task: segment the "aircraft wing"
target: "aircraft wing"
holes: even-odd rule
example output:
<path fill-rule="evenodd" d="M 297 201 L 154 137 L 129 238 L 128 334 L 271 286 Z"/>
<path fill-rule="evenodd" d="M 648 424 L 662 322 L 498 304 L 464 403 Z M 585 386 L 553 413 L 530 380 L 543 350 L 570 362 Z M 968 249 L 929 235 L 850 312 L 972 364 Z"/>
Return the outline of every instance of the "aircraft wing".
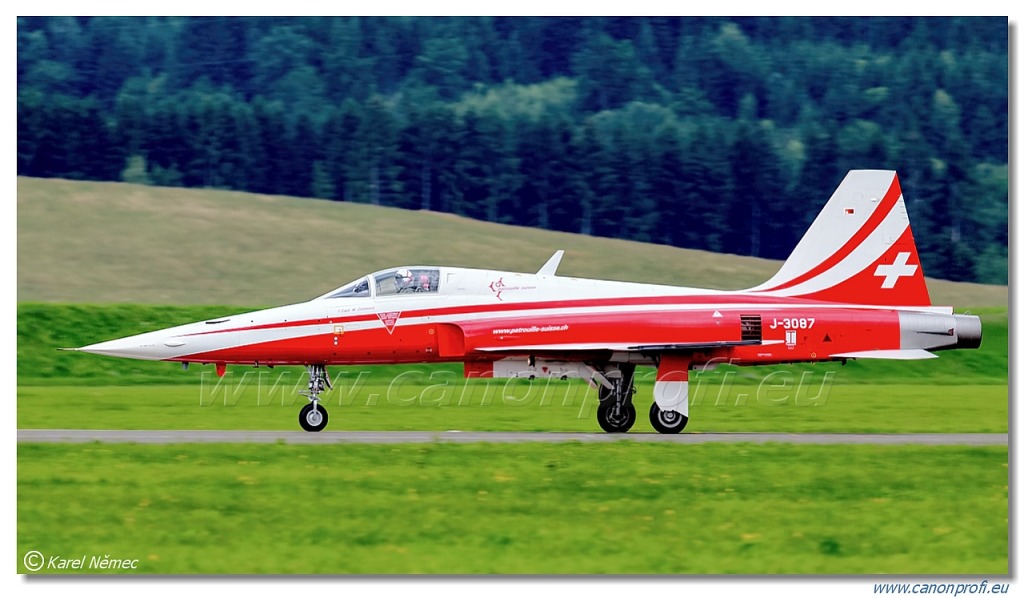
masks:
<path fill-rule="evenodd" d="M 630 351 L 651 352 L 665 352 L 688 351 L 702 350 L 722 348 L 738 346 L 745 346 L 779 344 L 782 341 L 741 340 L 739 341 L 725 341 L 694 343 L 678 343 L 654 345 L 640 345 L 629 347 Z"/>

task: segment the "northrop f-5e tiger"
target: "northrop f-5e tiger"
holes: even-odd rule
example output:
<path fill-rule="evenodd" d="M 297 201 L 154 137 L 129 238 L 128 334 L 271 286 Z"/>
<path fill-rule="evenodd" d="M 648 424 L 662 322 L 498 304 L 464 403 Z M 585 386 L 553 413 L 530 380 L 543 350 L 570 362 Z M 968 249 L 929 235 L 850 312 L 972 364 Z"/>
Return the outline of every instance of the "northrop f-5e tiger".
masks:
<path fill-rule="evenodd" d="M 679 433 L 688 423 L 688 382 L 691 370 L 711 364 L 754 365 L 872 358 L 895 359 L 930 359 L 936 349 L 979 348 L 982 334 L 980 318 L 931 304 L 900 186 L 895 171 L 850 171 L 777 274 L 757 287 L 735 292 L 557 276 L 561 250 L 533 274 L 438 266 L 403 266 L 368 274 L 307 302 L 184 325 L 82 347 L 80 351 L 128 358 L 214 364 L 220 376 L 228 364 L 265 366 L 302 365 L 309 369 L 308 400 L 298 415 L 301 428 L 313 432 L 324 429 L 329 419 L 320 397 L 330 385 L 327 366 L 448 362 L 463 362 L 467 377 L 580 377 L 598 389 L 597 423 L 607 432 L 627 432 L 635 422 L 633 374 L 639 364 L 658 368 L 649 415 L 652 426 L 661 433 Z"/>

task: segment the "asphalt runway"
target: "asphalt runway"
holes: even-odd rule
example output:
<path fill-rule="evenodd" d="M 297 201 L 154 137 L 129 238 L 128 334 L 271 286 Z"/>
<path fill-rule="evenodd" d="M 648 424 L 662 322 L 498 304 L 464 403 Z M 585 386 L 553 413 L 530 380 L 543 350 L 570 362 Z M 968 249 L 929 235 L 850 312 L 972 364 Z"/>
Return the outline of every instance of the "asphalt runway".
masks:
<path fill-rule="evenodd" d="M 1008 434 L 935 434 L 931 433 L 909 434 L 741 433 L 685 433 L 674 435 L 651 433 L 615 434 L 598 433 L 415 431 L 330 431 L 311 433 L 300 431 L 190 430 L 81 430 L 35 429 L 18 431 L 18 442 L 51 443 L 88 443 L 92 442 L 154 444 L 197 443 L 371 444 L 440 443 L 522 443 L 535 442 L 558 443 L 563 442 L 604 443 L 621 441 L 687 444 L 722 443 L 779 443 L 833 445 L 852 444 L 897 445 L 929 445 L 1008 446 Z"/>

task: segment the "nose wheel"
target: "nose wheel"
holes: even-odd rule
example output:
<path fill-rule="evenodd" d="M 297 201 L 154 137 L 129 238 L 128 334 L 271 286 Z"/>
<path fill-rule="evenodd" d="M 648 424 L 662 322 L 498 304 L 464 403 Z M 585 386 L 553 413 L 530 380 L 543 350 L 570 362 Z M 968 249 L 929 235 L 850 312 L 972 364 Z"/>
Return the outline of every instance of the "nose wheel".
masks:
<path fill-rule="evenodd" d="M 310 432 L 320 432 L 328 425 L 328 412 L 320 403 L 320 394 L 326 390 L 333 388 L 329 379 L 325 366 L 317 364 L 307 366 L 309 377 L 308 391 L 298 393 L 307 397 L 310 403 L 302 407 L 299 414 L 299 423 L 303 430 Z"/>
<path fill-rule="evenodd" d="M 299 423 L 303 430 L 310 432 L 318 432 L 324 429 L 328 422 L 328 414 L 325 408 L 321 405 L 310 403 L 302 407 L 299 414 Z"/>

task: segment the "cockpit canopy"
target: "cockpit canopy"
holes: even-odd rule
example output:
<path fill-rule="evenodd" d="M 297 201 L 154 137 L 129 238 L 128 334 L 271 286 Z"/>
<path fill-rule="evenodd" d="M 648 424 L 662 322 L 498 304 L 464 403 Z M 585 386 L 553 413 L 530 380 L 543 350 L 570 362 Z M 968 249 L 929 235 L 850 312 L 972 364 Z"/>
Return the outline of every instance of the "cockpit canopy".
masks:
<path fill-rule="evenodd" d="M 424 293 L 437 293 L 439 289 L 440 273 L 439 268 L 427 267 L 400 267 L 377 272 L 360 278 L 322 296 L 317 299 L 358 298 L 379 297 L 399 294 Z"/>

